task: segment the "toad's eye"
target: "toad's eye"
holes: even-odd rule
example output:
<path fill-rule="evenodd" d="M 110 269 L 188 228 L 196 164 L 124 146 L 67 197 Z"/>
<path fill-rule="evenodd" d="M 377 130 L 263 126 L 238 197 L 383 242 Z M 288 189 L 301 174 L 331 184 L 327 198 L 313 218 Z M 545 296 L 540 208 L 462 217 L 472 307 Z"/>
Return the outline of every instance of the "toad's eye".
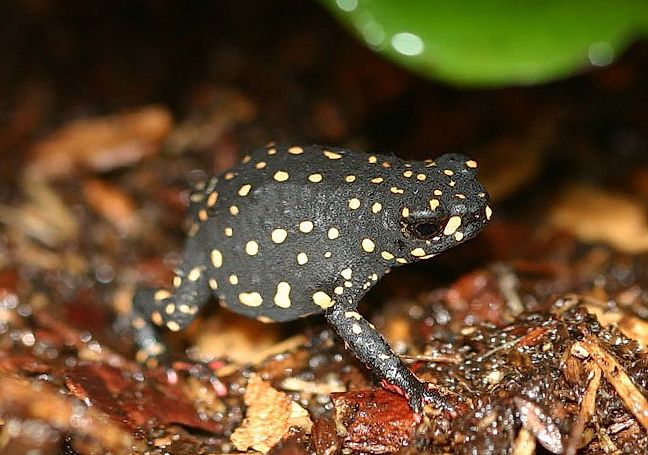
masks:
<path fill-rule="evenodd" d="M 422 240 L 427 240 L 439 236 L 443 231 L 447 220 L 435 218 L 431 219 L 417 219 L 407 217 L 409 218 L 402 218 L 401 221 L 405 235 L 409 237 L 413 237 Z"/>

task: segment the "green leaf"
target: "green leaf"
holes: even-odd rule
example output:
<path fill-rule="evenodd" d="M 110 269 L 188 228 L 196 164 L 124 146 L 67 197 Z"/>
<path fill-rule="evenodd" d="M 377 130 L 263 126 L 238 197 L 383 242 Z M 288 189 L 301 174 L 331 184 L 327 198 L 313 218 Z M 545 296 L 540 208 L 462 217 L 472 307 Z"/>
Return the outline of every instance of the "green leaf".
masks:
<path fill-rule="evenodd" d="M 630 43 L 648 32 L 648 0 L 362 0 L 320 0 L 360 37 L 370 48 L 407 67 L 426 76 L 442 79 L 454 84 L 480 86 L 486 85 L 531 84 L 547 81 L 595 66 L 605 66 L 612 62 Z"/>

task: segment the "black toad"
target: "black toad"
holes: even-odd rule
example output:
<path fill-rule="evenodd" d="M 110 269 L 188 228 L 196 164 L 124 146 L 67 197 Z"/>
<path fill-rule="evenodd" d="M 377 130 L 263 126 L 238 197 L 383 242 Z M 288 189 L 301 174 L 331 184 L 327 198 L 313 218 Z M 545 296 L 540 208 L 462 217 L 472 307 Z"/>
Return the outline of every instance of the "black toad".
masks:
<path fill-rule="evenodd" d="M 235 312 L 266 322 L 285 321 L 322 312 L 358 358 L 392 386 L 406 395 L 413 410 L 420 415 L 424 402 L 444 403 L 440 396 L 426 386 L 404 365 L 373 326 L 356 311 L 364 294 L 391 268 L 431 257 L 475 236 L 491 218 L 486 190 L 476 179 L 476 162 L 456 153 L 423 162 L 408 162 L 392 157 L 317 146 L 284 147 L 269 145 L 245 157 L 241 163 L 198 188 L 191 198 L 192 227 L 189 232 L 182 263 L 173 280 L 173 290 L 140 290 L 135 297 L 133 324 L 144 356 L 156 356 L 163 350 L 149 321 L 174 331 L 185 328 L 214 294 L 221 304 Z"/>

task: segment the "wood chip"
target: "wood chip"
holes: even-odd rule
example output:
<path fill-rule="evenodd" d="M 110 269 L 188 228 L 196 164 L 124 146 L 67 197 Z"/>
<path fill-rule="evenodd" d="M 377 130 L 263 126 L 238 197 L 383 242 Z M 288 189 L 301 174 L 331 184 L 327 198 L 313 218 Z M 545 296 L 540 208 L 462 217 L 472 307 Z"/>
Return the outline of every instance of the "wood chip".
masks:
<path fill-rule="evenodd" d="M 581 401 L 581 406 L 576 420 L 573 425 L 571 430 L 567 447 L 565 451 L 565 455 L 576 455 L 576 451 L 581 447 L 583 432 L 587 423 L 589 423 L 594 415 L 596 401 L 596 397 L 600 385 L 601 373 L 601 369 L 594 364 L 590 370 L 590 375 L 587 388 Z"/>
<path fill-rule="evenodd" d="M 231 437 L 232 442 L 239 452 L 251 449 L 265 454 L 286 435 L 290 427 L 294 426 L 302 428 L 309 432 L 312 427 L 312 423 L 306 410 L 291 400 L 289 396 L 274 389 L 257 375 L 253 375 L 248 382 L 244 398 L 245 403 L 248 407 L 245 420 L 234 432 Z"/>
<path fill-rule="evenodd" d="M 620 309 L 608 309 L 601 305 L 589 304 L 585 305 L 589 313 L 594 314 L 602 325 L 606 327 L 610 325 L 615 324 L 620 331 L 626 336 L 638 342 L 644 346 L 648 346 L 648 322 Z"/>
<path fill-rule="evenodd" d="M 591 356 L 605 376 L 607 381 L 612 385 L 628 409 L 635 417 L 644 429 L 648 431 L 648 402 L 637 387 L 634 384 L 624 369 L 612 355 L 602 346 L 597 338 L 591 335 L 586 335 L 580 344 Z"/>

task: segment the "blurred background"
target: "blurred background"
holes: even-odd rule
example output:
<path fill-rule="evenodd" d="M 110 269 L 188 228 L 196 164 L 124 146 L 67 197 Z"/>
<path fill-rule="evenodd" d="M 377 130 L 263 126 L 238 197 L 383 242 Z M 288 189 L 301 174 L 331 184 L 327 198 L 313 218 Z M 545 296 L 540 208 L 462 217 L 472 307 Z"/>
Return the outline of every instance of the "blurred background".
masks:
<path fill-rule="evenodd" d="M 493 198 L 530 208 L 532 199 L 547 204 L 562 185 L 578 179 L 618 187 L 636 195 L 646 179 L 646 94 L 648 7 L 643 1 L 605 2 L 481 2 L 411 1 L 406 8 L 385 0 L 260 1 L 255 3 L 154 1 L 97 3 L 40 1 L 3 4 L 0 24 L 0 196 L 11 198 L 24 174 L 15 171 L 25 166 L 28 175 L 63 181 L 85 175 L 102 175 L 121 183 L 135 164 L 146 163 L 162 185 L 185 185 L 198 178 L 195 168 L 211 174 L 233 164 L 241 154 L 269 141 L 330 144 L 420 159 L 456 150 L 478 158 Z M 137 204 L 151 200 L 146 188 L 137 188 Z M 548 215 L 534 207 L 531 220 L 546 219 Z M 97 124 L 75 124 L 86 119 L 97 119 Z"/>

